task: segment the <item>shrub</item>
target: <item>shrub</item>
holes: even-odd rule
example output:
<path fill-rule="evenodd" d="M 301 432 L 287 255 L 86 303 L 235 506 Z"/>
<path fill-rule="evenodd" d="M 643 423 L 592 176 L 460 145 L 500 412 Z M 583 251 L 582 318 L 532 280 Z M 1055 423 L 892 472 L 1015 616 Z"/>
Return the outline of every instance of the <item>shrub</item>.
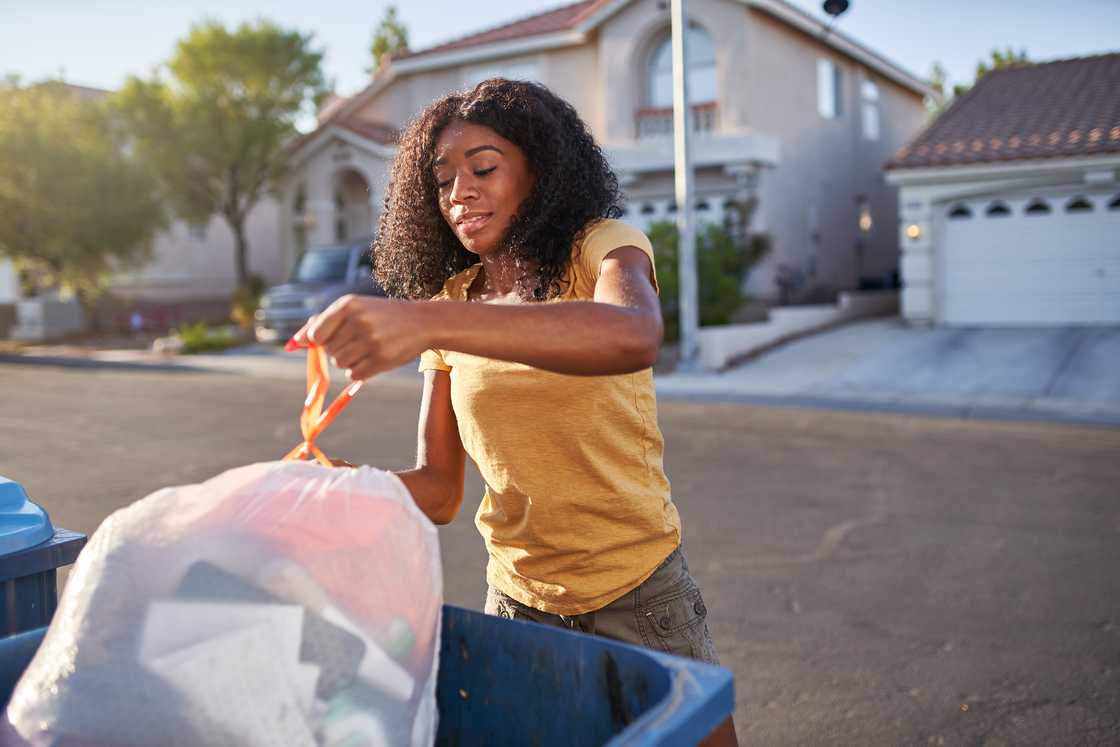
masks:
<path fill-rule="evenodd" d="M 247 284 L 236 289 L 231 297 L 231 320 L 243 330 L 251 332 L 255 323 L 255 313 L 259 307 L 261 296 L 265 288 L 265 281 L 258 275 L 251 275 Z"/>
<path fill-rule="evenodd" d="M 769 250 L 769 239 L 764 235 L 753 235 L 745 242 L 736 242 L 728 230 L 717 224 L 705 224 L 698 227 L 696 234 L 696 249 L 700 324 L 704 326 L 725 324 L 745 299 L 741 291 L 741 285 L 746 271 L 761 259 Z M 675 224 L 666 220 L 652 223 L 647 232 L 654 248 L 656 272 L 658 277 L 666 341 L 676 341 L 679 337 L 679 234 Z"/>
<path fill-rule="evenodd" d="M 221 351 L 239 344 L 239 339 L 232 328 L 225 326 L 212 328 L 207 326 L 204 321 L 192 324 L 188 324 L 176 329 L 175 334 L 183 341 L 182 354 L 192 354 Z"/>

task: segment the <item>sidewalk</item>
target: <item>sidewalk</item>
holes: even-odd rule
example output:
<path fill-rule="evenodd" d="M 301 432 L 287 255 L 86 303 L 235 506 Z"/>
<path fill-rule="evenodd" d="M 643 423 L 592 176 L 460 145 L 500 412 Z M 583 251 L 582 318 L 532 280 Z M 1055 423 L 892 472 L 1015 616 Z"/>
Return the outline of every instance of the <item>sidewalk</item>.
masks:
<path fill-rule="evenodd" d="M 284 379 L 305 380 L 307 355 L 304 351 L 286 352 L 277 345 L 251 344 L 216 353 L 191 355 L 162 354 L 140 349 L 102 349 L 89 346 L 71 345 L 42 345 L 26 346 L 18 353 L 0 353 L 0 364 L 34 364 L 81 368 L 104 368 L 194 371 L 206 371 Z M 417 373 L 418 359 L 397 369 L 379 375 L 376 380 L 380 384 L 420 384 L 420 378 Z M 345 372 L 331 365 L 330 371 L 333 384 L 345 382 Z"/>
<path fill-rule="evenodd" d="M 658 396 L 664 399 L 707 400 L 1004 420 L 1031 420 L 1120 425 L 1120 330 L 1114 327 L 1020 328 L 909 328 L 894 320 L 872 320 L 852 324 L 795 341 L 732 369 L 718 373 L 673 373 L 657 377 Z"/>
<path fill-rule="evenodd" d="M 658 396 L 664 400 L 717 401 L 783 406 L 889 412 L 947 417 L 1068 422 L 1120 427 L 1120 327 L 1019 329 L 909 328 L 892 319 L 857 322 L 796 341 L 721 373 L 662 373 L 655 376 Z M 0 363 L 31 363 L 83 367 L 216 371 L 254 376 L 302 380 L 305 375 L 305 352 L 288 353 L 272 345 L 248 345 L 218 354 L 167 356 L 145 350 L 101 349 L 70 345 L 26 347 L 20 354 L 0 354 Z M 420 386 L 414 362 L 377 377 L 375 386 Z M 343 372 L 332 368 L 332 381 L 345 382 Z"/>

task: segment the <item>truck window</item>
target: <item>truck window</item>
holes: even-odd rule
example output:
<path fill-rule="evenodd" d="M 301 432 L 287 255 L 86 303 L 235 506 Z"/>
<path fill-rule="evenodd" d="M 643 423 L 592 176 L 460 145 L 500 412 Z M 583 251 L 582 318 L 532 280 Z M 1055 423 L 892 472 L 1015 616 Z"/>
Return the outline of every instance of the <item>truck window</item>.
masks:
<path fill-rule="evenodd" d="M 305 254 L 297 266 L 292 278 L 293 282 L 341 282 L 345 280 L 350 253 L 348 249 L 329 249 L 312 251 Z"/>

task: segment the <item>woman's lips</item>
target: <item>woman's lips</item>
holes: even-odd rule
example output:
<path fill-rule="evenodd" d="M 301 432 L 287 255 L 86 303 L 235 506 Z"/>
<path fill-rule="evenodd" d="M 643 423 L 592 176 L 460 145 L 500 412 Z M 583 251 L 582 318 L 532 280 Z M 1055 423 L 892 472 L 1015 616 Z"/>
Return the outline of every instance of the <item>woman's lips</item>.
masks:
<path fill-rule="evenodd" d="M 469 217 L 458 222 L 458 228 L 460 233 L 464 235 L 469 236 L 476 234 L 486 225 L 492 214 L 482 214 Z"/>

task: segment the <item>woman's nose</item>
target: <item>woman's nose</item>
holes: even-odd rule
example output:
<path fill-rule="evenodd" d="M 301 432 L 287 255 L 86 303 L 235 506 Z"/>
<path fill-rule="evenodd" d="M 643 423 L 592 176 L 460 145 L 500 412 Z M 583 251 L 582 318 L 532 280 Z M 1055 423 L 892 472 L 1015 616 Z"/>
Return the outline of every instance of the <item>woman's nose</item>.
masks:
<path fill-rule="evenodd" d="M 461 177 L 457 176 L 453 181 L 451 191 L 449 195 L 449 201 L 460 203 L 477 196 L 477 190 L 473 180 L 468 177 Z"/>

